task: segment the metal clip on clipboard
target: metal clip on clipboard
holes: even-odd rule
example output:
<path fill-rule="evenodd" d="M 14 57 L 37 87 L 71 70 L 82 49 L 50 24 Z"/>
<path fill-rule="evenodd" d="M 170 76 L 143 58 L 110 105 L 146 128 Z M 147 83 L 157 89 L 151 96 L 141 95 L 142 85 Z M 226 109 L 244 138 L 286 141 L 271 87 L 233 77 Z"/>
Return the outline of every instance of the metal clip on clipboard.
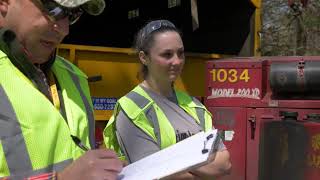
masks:
<path fill-rule="evenodd" d="M 223 133 L 223 131 L 219 131 L 218 129 L 218 131 L 215 138 L 214 142 L 213 142 L 211 147 L 209 150 L 206 146 L 207 142 L 212 138 L 213 138 L 213 134 L 209 134 L 206 138 L 206 140 L 204 142 L 204 148 L 202 150 L 202 154 L 208 153 L 209 152 L 211 154 L 215 153 L 218 149 L 220 144 L 221 138 L 221 133 Z"/>

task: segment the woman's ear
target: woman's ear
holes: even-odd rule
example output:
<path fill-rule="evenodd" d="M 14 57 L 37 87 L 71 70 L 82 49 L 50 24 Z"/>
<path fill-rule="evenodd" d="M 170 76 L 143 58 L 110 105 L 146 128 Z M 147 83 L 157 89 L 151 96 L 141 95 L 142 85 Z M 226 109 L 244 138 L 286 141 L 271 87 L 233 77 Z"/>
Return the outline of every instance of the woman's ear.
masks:
<path fill-rule="evenodd" d="M 143 52 L 145 51 L 140 51 L 139 54 L 139 58 L 141 62 L 143 65 L 147 65 L 148 61 L 148 56 Z"/>

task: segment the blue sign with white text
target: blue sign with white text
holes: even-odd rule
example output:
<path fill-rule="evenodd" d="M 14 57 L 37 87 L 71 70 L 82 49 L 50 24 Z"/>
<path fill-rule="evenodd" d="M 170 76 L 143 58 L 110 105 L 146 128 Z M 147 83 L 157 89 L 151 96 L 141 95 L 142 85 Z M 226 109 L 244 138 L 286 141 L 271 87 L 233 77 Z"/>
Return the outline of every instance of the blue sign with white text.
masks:
<path fill-rule="evenodd" d="M 94 110 L 113 110 L 117 101 L 117 98 L 104 98 L 96 97 L 92 97 L 92 99 Z"/>

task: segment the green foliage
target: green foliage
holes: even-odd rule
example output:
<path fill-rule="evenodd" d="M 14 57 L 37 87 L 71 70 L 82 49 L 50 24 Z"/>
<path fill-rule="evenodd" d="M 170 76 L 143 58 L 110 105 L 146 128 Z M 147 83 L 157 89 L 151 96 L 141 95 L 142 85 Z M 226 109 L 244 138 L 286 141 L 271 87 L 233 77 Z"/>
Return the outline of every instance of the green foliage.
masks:
<path fill-rule="evenodd" d="M 295 0 L 295 10 L 289 7 L 286 0 L 263 0 L 262 9 L 262 25 L 261 48 L 262 56 L 279 56 L 302 55 L 319 55 L 320 53 L 320 0 L 309 0 L 307 7 L 302 7 L 299 0 Z"/>

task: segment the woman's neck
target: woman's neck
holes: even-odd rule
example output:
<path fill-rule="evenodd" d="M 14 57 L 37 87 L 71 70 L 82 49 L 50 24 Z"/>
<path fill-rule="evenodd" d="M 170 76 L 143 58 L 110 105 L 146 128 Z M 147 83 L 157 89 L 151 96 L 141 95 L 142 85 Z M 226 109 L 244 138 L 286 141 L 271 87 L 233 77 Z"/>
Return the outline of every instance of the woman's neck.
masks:
<path fill-rule="evenodd" d="M 143 86 L 163 96 L 168 97 L 172 97 L 174 94 L 173 88 L 173 84 L 171 83 L 165 83 L 153 80 L 154 79 L 145 79 L 142 83 Z"/>

